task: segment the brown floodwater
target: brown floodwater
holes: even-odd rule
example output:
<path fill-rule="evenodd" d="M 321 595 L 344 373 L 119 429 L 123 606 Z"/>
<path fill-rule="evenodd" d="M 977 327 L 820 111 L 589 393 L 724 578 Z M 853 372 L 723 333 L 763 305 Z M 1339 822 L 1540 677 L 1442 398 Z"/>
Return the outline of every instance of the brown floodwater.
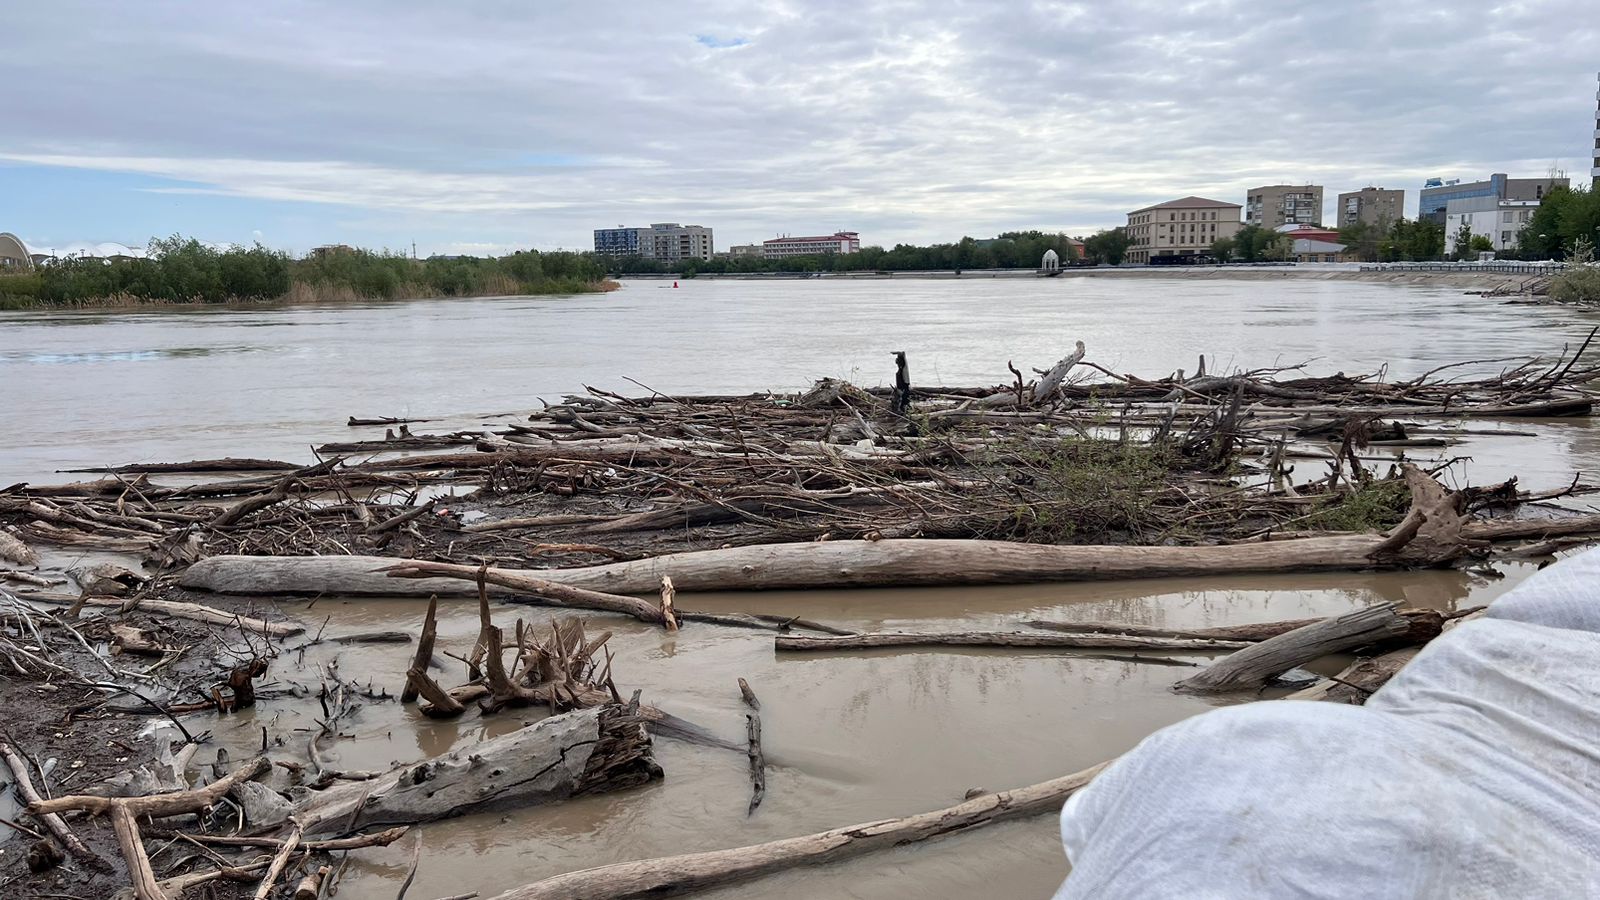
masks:
<path fill-rule="evenodd" d="M 0 315 L 0 483 L 61 480 L 52 470 L 78 465 L 236 455 L 308 459 L 307 444 L 367 433 L 340 425 L 347 415 L 447 415 L 440 428 L 463 427 L 588 384 L 627 391 L 626 375 L 669 393 L 793 389 L 822 374 L 881 384 L 891 372 L 889 350 L 909 350 L 916 380 L 949 384 L 1005 381 L 1005 361 L 1044 367 L 1079 338 L 1100 363 L 1145 374 L 1192 367 L 1202 351 L 1225 365 L 1262 366 L 1319 358 L 1312 372 L 1365 371 L 1387 362 L 1397 378 L 1460 360 L 1553 351 L 1587 333 L 1591 313 L 1511 306 L 1447 291 L 1335 282 L 1176 282 L 1089 279 L 990 282 L 742 283 L 630 284 L 612 295 L 544 300 L 517 298 L 276 309 Z M 419 830 L 424 852 L 411 898 L 495 891 L 564 871 L 628 859 L 734 846 L 953 804 L 970 788 L 1000 789 L 1042 781 L 1112 757 L 1162 726 L 1209 709 L 1214 702 L 1169 691 L 1184 669 L 1059 652 L 940 651 L 775 655 L 768 633 L 696 626 L 672 636 L 630 620 L 594 614 L 589 628 L 612 630 L 618 686 L 736 742 L 745 729 L 736 679 L 744 676 L 761 698 L 764 741 L 772 768 L 763 807 L 746 818 L 749 785 L 744 754 L 657 741 L 666 780 L 637 790 L 432 824 Z M 1206 626 L 1335 613 L 1383 600 L 1447 610 L 1489 601 L 1533 570 L 1513 564 L 1498 578 L 1455 571 L 1170 579 L 1061 585 L 682 595 L 684 607 L 796 614 L 859 630 L 1012 628 L 1024 618 L 1106 619 L 1167 626 Z M 880 854 L 829 867 L 798 870 L 723 893 L 782 897 L 1047 896 L 1067 870 L 1050 816 Z M 1482 424 L 1537 433 L 1535 438 L 1472 436 L 1446 452 L 1468 458 L 1450 476 L 1480 484 L 1518 473 L 1529 487 L 1553 487 L 1600 468 L 1600 431 L 1580 420 Z M 390 702 L 365 702 L 326 753 L 338 768 L 373 769 L 441 753 L 515 728 L 528 714 L 436 723 Z M 272 666 L 274 686 L 316 685 L 335 659 L 341 676 L 398 692 L 411 647 L 320 645 Z M 283 602 L 281 608 L 336 633 L 418 628 L 424 605 L 411 599 Z M 276 698 L 243 715 L 206 723 L 236 754 L 258 748 L 263 725 L 297 754 L 320 711 L 316 703 Z M 393 847 L 354 853 L 341 898 L 392 898 L 413 853 L 410 836 Z M 441 648 L 466 653 L 478 628 L 474 608 L 460 603 L 441 612 Z M 498 606 L 499 624 L 548 622 L 547 610 Z"/>

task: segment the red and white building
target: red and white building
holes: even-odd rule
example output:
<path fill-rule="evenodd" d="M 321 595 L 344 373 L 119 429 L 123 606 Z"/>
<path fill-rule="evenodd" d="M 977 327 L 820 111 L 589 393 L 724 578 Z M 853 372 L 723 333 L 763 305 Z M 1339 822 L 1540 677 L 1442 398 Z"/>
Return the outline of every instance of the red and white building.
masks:
<path fill-rule="evenodd" d="M 798 256 L 833 254 L 846 254 L 858 252 L 861 247 L 858 232 L 838 232 L 832 235 L 823 236 L 782 237 L 764 241 L 760 250 L 764 259 L 777 259 Z"/>

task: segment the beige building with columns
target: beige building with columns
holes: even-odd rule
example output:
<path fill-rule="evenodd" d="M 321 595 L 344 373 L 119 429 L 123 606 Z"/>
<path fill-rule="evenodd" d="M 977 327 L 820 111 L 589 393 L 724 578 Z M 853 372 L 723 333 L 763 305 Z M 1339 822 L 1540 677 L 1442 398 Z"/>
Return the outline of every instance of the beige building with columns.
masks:
<path fill-rule="evenodd" d="M 1234 236 L 1240 229 L 1241 205 L 1192 196 L 1143 208 L 1129 213 L 1126 228 L 1131 241 L 1124 260 L 1137 264 L 1149 264 L 1153 258 L 1208 256 L 1210 245 L 1219 238 Z"/>

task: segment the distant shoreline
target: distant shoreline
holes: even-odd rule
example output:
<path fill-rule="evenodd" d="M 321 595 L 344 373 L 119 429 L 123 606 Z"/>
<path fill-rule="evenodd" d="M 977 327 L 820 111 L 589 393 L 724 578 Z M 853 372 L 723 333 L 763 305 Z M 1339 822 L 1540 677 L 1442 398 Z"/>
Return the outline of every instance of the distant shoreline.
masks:
<path fill-rule="evenodd" d="M 40 300 L 0 297 L 0 312 L 68 312 L 78 310 L 105 310 L 118 311 L 164 309 L 230 309 L 327 306 L 346 304 L 384 303 L 439 299 L 461 300 L 500 297 L 560 297 L 612 292 L 622 286 L 615 279 L 607 278 L 594 282 L 552 285 L 549 290 L 527 291 L 482 291 L 454 294 L 407 290 L 392 296 L 364 296 L 348 289 L 314 290 L 298 284 L 289 294 L 271 298 L 231 298 L 217 302 L 200 299 L 188 300 L 146 299 L 126 295 L 87 298 L 53 303 Z"/>
<path fill-rule="evenodd" d="M 1058 278 L 1160 278 L 1182 280 L 1298 280 L 1353 281 L 1402 285 L 1455 287 L 1470 290 L 1519 292 L 1525 285 L 1543 278 L 1527 274 L 1484 271 L 1449 272 L 1441 271 L 1365 271 L 1355 268 L 1316 268 L 1308 266 L 1270 266 L 1083 267 L 1062 269 Z M 623 281 L 724 280 L 752 281 L 775 280 L 883 280 L 1028 279 L 1045 277 L 1031 269 L 973 269 L 960 271 L 946 270 L 887 272 L 767 273 L 701 273 L 689 278 L 679 274 L 632 274 L 613 277 Z"/>

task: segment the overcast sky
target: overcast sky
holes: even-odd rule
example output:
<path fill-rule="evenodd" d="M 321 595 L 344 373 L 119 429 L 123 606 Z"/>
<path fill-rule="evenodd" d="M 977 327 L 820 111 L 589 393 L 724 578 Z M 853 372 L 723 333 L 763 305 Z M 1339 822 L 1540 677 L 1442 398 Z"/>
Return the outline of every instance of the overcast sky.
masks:
<path fill-rule="evenodd" d="M 800 2 L 565 3 L 554 0 L 450 3 L 354 0 L 332 3 L 6 1 L 0 23 L 0 227 L 42 246 L 81 240 L 138 244 L 170 232 L 298 250 L 333 242 L 437 252 L 491 253 L 517 247 L 589 248 L 592 228 L 673 221 L 714 226 L 717 248 L 779 235 L 858 230 L 866 243 L 934 242 L 1028 227 L 1087 234 L 1148 203 L 1194 193 L 1239 202 L 1251 184 L 1315 181 L 1334 194 L 1370 183 L 1407 188 L 1408 214 L 1427 176 L 1545 175 L 1554 164 L 1587 181 L 1600 53 L 1595 0 L 1536 2 L 1067 2 Z"/>

